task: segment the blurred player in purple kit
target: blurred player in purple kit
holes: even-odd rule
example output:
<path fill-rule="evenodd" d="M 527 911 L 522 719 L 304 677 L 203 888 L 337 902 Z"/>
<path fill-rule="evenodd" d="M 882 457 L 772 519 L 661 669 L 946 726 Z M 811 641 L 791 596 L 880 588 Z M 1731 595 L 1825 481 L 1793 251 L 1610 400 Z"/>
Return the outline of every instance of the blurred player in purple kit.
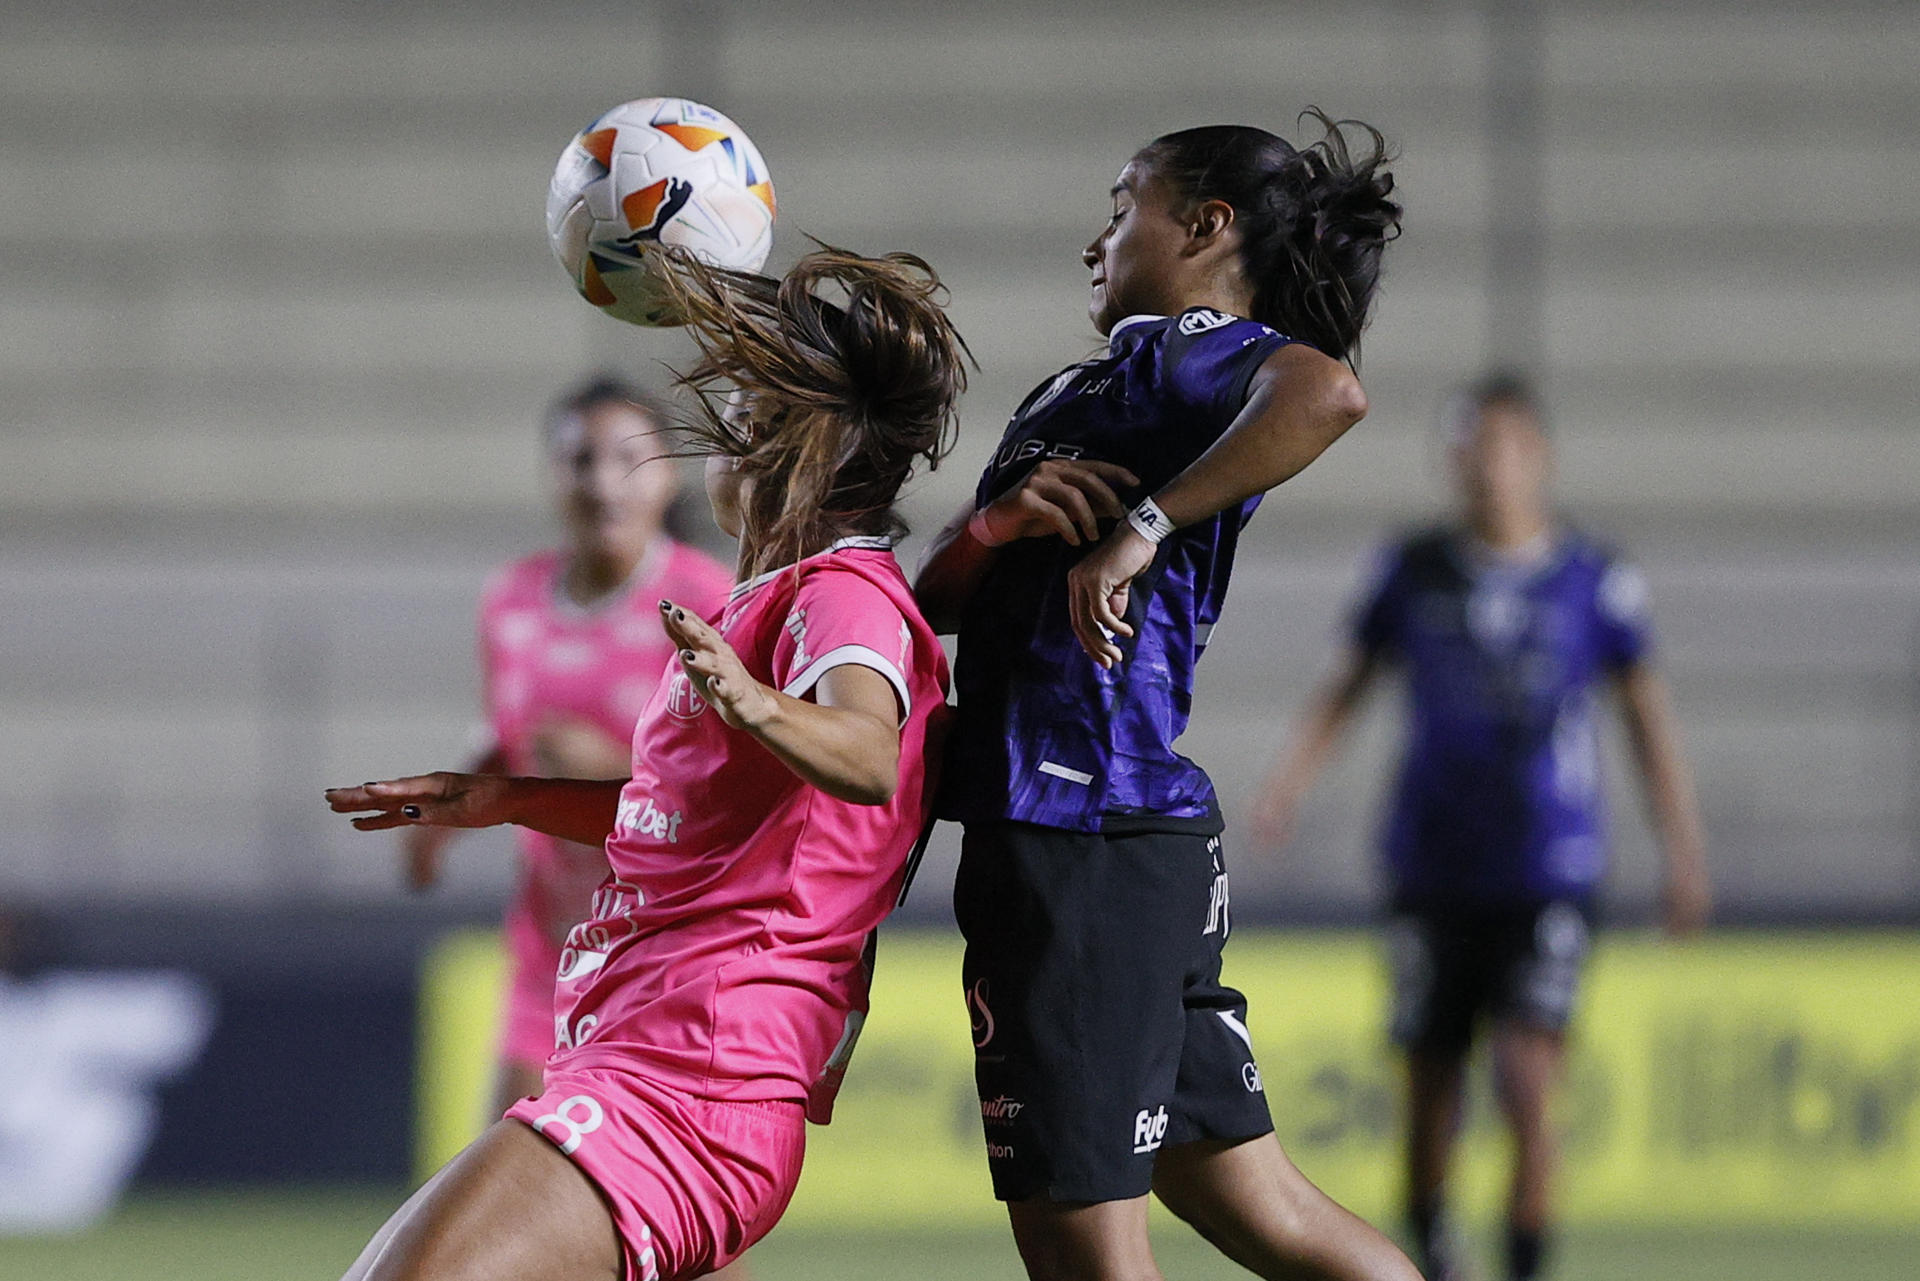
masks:
<path fill-rule="evenodd" d="M 1550 450 L 1536 396 L 1520 378 L 1495 374 L 1462 391 L 1448 404 L 1449 449 L 1463 505 L 1459 525 L 1414 534 L 1386 552 L 1354 622 L 1350 647 L 1314 696 L 1254 803 L 1249 825 L 1254 841 L 1273 849 L 1285 842 L 1301 799 L 1332 755 L 1368 690 L 1391 666 L 1406 678 L 1409 714 L 1406 751 L 1382 839 L 1391 894 L 1389 946 L 1394 975 L 1393 1035 L 1408 1063 L 1407 1218 L 1419 1259 L 1430 1279 L 1459 1277 L 1446 1215 L 1447 1167 L 1460 1116 L 1466 1057 L 1483 1022 L 1489 1034 L 1499 1105 L 1516 1142 L 1507 1216 L 1507 1272 L 1518 1281 L 1541 1274 L 1557 1155 L 1551 1109 L 1606 855 L 1594 694 L 1602 685 L 1615 688 L 1665 858 L 1664 923 L 1675 934 L 1698 930 L 1710 909 L 1701 825 L 1666 688 L 1651 662 L 1645 586 L 1637 570 L 1555 520 L 1549 503 Z"/>

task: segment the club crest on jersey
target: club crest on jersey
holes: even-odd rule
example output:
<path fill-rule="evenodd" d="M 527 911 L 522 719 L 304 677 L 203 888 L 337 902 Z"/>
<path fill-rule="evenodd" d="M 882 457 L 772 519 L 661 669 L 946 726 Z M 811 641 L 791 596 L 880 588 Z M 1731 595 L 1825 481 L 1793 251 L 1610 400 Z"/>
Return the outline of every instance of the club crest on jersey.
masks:
<path fill-rule="evenodd" d="M 1232 323 L 1237 318 L 1231 315 L 1207 308 L 1197 308 L 1182 315 L 1178 323 L 1178 329 L 1181 334 L 1191 336 L 1207 332 Z"/>
<path fill-rule="evenodd" d="M 695 688 L 691 678 L 683 669 L 674 672 L 670 680 L 666 696 L 666 709 L 670 715 L 680 720 L 693 721 L 705 712 L 708 705 Z"/>

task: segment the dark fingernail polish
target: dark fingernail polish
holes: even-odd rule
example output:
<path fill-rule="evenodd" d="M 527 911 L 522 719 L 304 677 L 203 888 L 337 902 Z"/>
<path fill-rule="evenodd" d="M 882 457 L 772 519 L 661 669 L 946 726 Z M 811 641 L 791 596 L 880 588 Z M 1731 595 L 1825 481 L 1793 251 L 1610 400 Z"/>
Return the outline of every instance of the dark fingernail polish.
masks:
<path fill-rule="evenodd" d="M 687 649 L 682 649 L 679 656 L 683 662 L 691 662 L 695 657 L 694 651 Z"/>
<path fill-rule="evenodd" d="M 673 611 L 673 616 L 676 622 L 684 622 L 686 618 L 685 609 L 675 608 Z"/>
<path fill-rule="evenodd" d="M 660 610 L 664 613 L 671 612 L 673 607 L 670 600 L 663 598 L 658 603 Z"/>
<path fill-rule="evenodd" d="M 417 819 L 421 817 L 422 811 L 420 807 L 416 805 L 404 805 L 401 811 L 404 816 L 410 819 Z"/>

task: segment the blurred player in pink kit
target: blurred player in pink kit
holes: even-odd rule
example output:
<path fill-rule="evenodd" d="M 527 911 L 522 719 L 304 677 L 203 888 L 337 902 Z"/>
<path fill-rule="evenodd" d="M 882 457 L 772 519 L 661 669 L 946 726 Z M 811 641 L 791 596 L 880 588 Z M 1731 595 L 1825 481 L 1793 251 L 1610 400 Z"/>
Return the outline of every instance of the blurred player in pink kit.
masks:
<path fill-rule="evenodd" d="M 554 500 L 566 530 L 566 545 L 504 566 L 489 582 L 480 609 L 479 646 L 492 745 L 472 767 L 475 772 L 615 779 L 628 775 L 632 728 L 674 655 L 655 603 L 665 596 L 708 618 L 725 602 L 732 575 L 715 560 L 668 537 L 662 520 L 679 487 L 663 414 L 634 387 L 601 378 L 566 394 L 549 409 L 543 429 Z M 554 988 L 566 934 L 582 919 L 609 866 L 603 849 L 520 829 L 520 877 L 504 923 L 511 971 L 502 1011 L 497 1111 L 540 1088 L 541 1071 L 555 1044 Z M 422 889 L 437 880 L 443 850 L 458 829 L 415 825 L 403 833 L 409 882 Z"/>
<path fill-rule="evenodd" d="M 889 548 L 902 529 L 892 505 L 914 466 L 944 453 L 964 379 L 964 349 L 936 301 L 939 284 L 917 259 L 810 253 L 781 281 L 717 271 L 676 252 L 664 279 L 704 358 L 687 378 L 698 389 L 735 385 L 737 413 L 708 413 L 690 428 L 710 454 L 707 487 L 720 525 L 740 538 L 737 585 L 712 624 L 672 599 L 658 605 L 678 655 L 638 718 L 628 782 L 443 773 L 329 791 L 328 802 L 366 831 L 417 823 L 461 828 L 513 822 L 568 841 L 604 842 L 611 869 L 561 956 L 558 1041 L 538 1096 L 524 1099 L 428 1182 L 380 1230 L 347 1275 L 350 1281 L 570 1281 L 591 1276 L 639 1281 L 703 1275 L 729 1263 L 777 1222 L 798 1180 L 807 1118 L 824 1123 L 866 1010 L 871 936 L 900 895 L 911 850 L 931 811 L 928 738 L 944 716 L 947 665 Z"/>

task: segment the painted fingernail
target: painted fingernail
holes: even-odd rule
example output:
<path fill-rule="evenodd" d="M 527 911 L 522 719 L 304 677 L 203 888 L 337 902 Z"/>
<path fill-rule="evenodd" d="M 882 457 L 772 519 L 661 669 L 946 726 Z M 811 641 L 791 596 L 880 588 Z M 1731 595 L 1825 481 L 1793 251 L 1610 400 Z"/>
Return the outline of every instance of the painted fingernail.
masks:
<path fill-rule="evenodd" d="M 670 600 L 663 598 L 658 603 L 659 609 L 664 613 L 668 613 L 672 611 L 673 607 Z"/>
<path fill-rule="evenodd" d="M 680 651 L 679 658 L 684 662 L 690 662 L 694 660 L 696 654 L 690 649 L 684 649 Z"/>
<path fill-rule="evenodd" d="M 685 610 L 677 607 L 673 609 L 673 617 L 676 622 L 684 622 L 686 618 Z"/>
<path fill-rule="evenodd" d="M 404 817 L 411 819 L 420 819 L 422 812 L 421 807 L 417 805 L 409 805 L 402 806 L 401 811 Z"/>

